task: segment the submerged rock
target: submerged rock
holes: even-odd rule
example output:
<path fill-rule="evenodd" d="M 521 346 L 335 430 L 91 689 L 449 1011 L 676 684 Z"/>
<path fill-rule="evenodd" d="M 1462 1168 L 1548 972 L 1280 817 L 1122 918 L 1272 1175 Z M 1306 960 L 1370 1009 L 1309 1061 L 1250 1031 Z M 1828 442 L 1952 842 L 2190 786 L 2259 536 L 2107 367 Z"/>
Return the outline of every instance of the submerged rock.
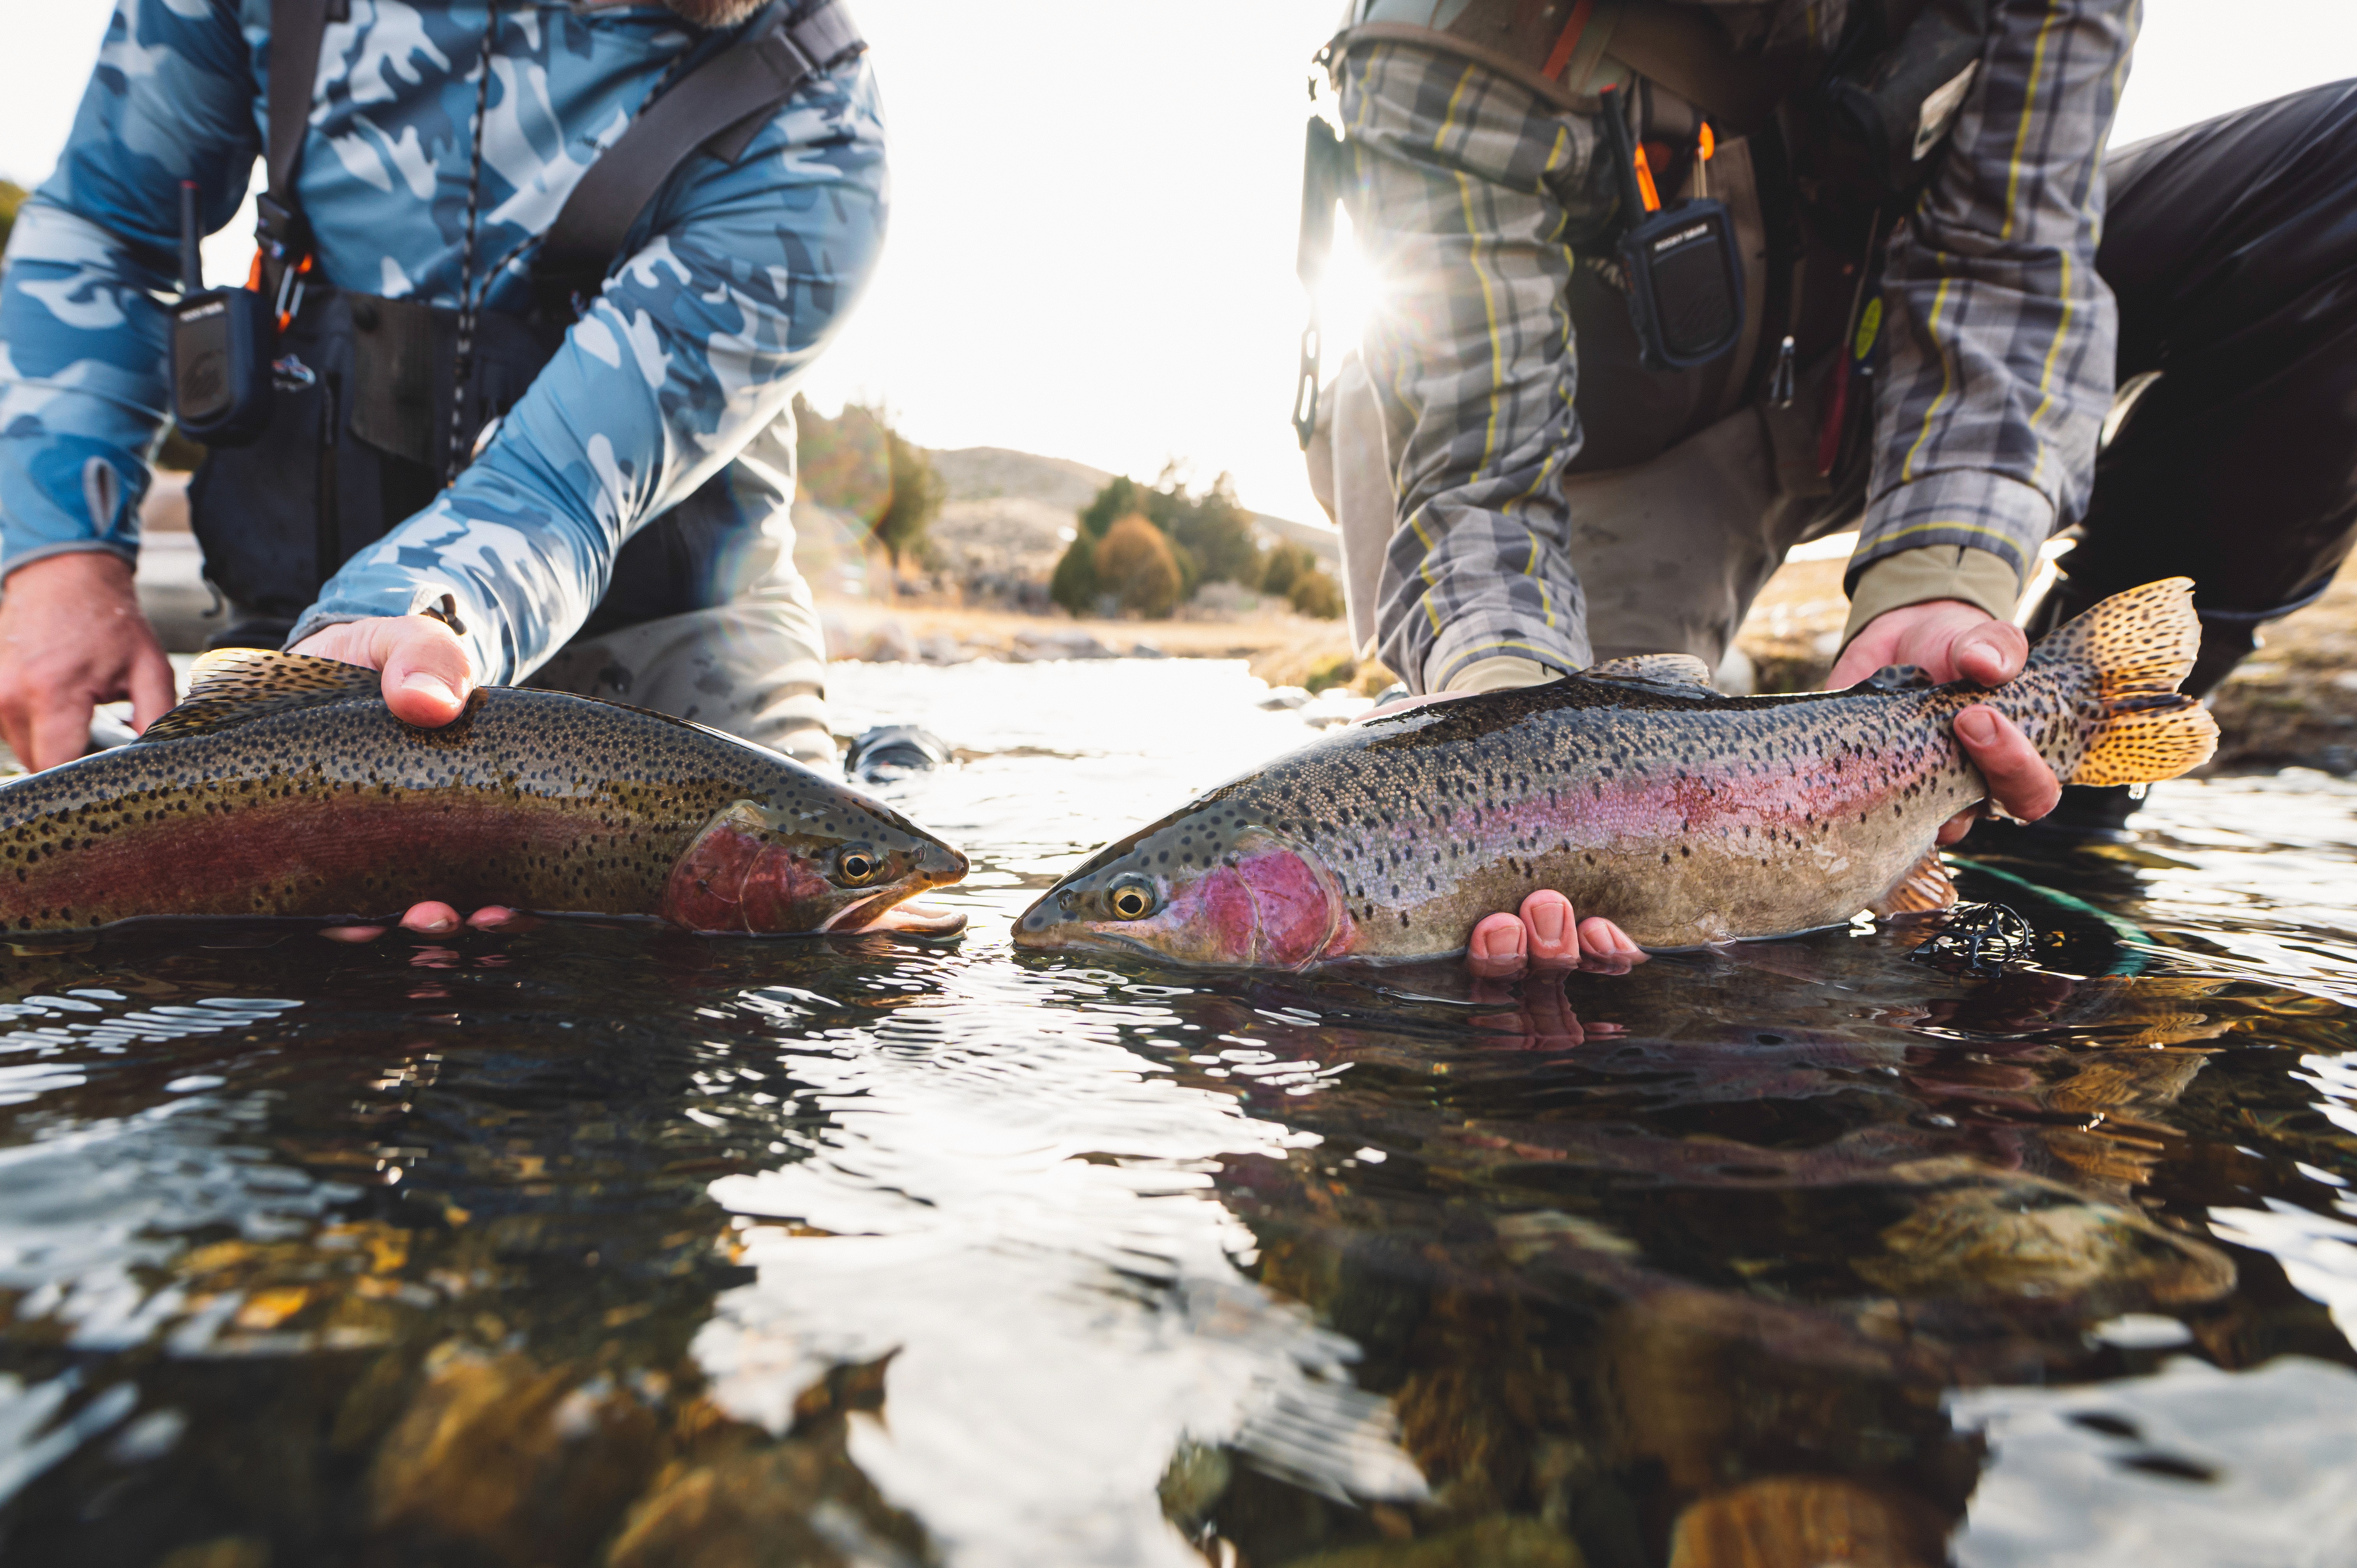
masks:
<path fill-rule="evenodd" d="M 1669 1568 L 1816 1568 L 1826 1563 L 1853 1568 L 1932 1568 L 1945 1561 L 1941 1530 L 1925 1505 L 1902 1495 L 1888 1495 L 1838 1477 L 1790 1476 L 1764 1478 L 1695 1502 L 1681 1513 L 1673 1530 Z"/>
<path fill-rule="evenodd" d="M 704 1465 L 673 1466 L 632 1513 L 603 1559 L 608 1568 L 909 1568 L 931 1561 L 921 1530 L 909 1517 L 890 1507 L 845 1455 L 839 1427 L 831 1438 L 792 1439 Z"/>
<path fill-rule="evenodd" d="M 1898 1297 L 1938 1297 L 1975 1305 L 2040 1305 L 2096 1317 L 2145 1307 L 2192 1305 L 2213 1300 L 2234 1288 L 2234 1264 L 2220 1251 L 2164 1228 L 2134 1209 L 2089 1198 L 2061 1184 L 2021 1176 L 1991 1174 L 1969 1183 L 1926 1193 L 1904 1219 L 1881 1232 L 1886 1253 L 1853 1261 L 1858 1276 Z"/>
<path fill-rule="evenodd" d="M 1586 1560 L 1576 1541 L 1535 1518 L 1499 1517 L 1431 1537 L 1348 1547 L 1295 1559 L 1290 1568 L 1586 1568 Z"/>

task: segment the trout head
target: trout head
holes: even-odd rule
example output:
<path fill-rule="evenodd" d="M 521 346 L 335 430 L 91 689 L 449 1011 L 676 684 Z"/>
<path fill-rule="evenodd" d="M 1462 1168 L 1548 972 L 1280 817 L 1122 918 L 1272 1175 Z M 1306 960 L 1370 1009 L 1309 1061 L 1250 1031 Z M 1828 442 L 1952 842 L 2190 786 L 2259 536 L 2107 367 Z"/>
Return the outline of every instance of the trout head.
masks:
<path fill-rule="evenodd" d="M 897 929 L 929 929 L 920 923 L 890 922 L 888 912 L 916 893 L 963 878 L 968 863 L 959 851 L 880 805 L 864 800 L 839 798 L 817 808 L 780 810 L 750 800 L 737 800 L 715 817 L 694 838 L 669 874 L 659 912 L 664 918 L 701 933 L 763 934 L 863 930 L 886 923 Z"/>
<path fill-rule="evenodd" d="M 1017 923 L 1013 934 L 1018 947 L 1145 953 L 1189 964 L 1297 968 L 1348 951 L 1354 933 L 1340 885 L 1315 854 L 1266 829 L 1225 815 L 1216 800 L 1207 809 L 1148 829 L 1100 853 L 1046 893 Z"/>

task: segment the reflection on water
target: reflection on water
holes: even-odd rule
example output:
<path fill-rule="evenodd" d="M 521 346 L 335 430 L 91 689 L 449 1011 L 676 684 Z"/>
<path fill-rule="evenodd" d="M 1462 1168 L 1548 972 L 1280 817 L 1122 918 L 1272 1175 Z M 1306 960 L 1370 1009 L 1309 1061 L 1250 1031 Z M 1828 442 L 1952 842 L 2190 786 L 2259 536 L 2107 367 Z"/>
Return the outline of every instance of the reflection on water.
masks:
<path fill-rule="evenodd" d="M 1840 931 L 1552 983 L 1473 986 L 1447 969 L 1222 977 L 1012 954 L 1006 921 L 1081 851 L 1310 733 L 1233 665 L 839 667 L 840 724 L 913 720 L 941 732 L 967 760 L 899 789 L 899 803 L 975 854 L 962 942 L 718 941 L 598 922 L 351 950 L 277 928 L 118 940 L 7 958 L 0 987 L 0 1546 L 11 1563 L 468 1564 L 1008 1563 L 1527 1564 L 2343 1563 L 2357 1559 L 2357 1084 L 2350 788 L 2317 776 L 2162 787 L 2137 843 L 2052 864 L 1992 858 L 1961 878 L 2037 929 L 2037 962 L 1994 974 L 1907 961 L 1921 932 Z"/>

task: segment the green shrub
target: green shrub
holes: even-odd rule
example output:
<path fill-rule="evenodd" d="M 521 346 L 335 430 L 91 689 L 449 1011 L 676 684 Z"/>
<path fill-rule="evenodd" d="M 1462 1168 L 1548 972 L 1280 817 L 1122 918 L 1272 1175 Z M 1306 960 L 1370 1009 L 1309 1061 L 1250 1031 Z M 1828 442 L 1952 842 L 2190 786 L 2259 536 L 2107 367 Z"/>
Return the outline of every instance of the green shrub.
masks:
<path fill-rule="evenodd" d="M 797 394 L 793 406 L 797 435 L 797 480 L 800 492 L 813 501 L 858 520 L 887 553 L 897 570 L 904 554 L 925 560 L 925 534 L 946 498 L 946 486 L 924 450 L 894 429 L 883 411 L 850 403 L 833 420 L 816 413 Z"/>
<path fill-rule="evenodd" d="M 1154 487 L 1144 486 L 1125 476 L 1111 479 L 1076 519 L 1082 536 L 1101 541 L 1119 521 L 1140 516 L 1163 533 L 1180 577 L 1182 597 L 1190 595 L 1200 582 L 1232 581 L 1249 587 L 1258 584 L 1263 572 L 1262 554 L 1254 538 L 1251 515 L 1236 501 L 1229 477 L 1223 474 L 1205 491 L 1194 494 L 1179 482 L 1175 468 L 1167 468 Z"/>
<path fill-rule="evenodd" d="M 1077 618 L 1092 615 L 1100 590 L 1093 560 L 1098 541 L 1083 530 L 1071 541 L 1054 569 L 1049 589 L 1050 600 Z"/>
<path fill-rule="evenodd" d="M 28 195 L 27 190 L 10 181 L 0 180 L 0 247 L 5 247 L 17 212 Z"/>
<path fill-rule="evenodd" d="M 1286 594 L 1294 608 L 1305 616 L 1329 619 L 1339 619 L 1344 612 L 1343 595 L 1334 577 L 1314 567 L 1294 580 Z"/>
<path fill-rule="evenodd" d="M 1259 584 L 1263 591 L 1279 596 L 1289 595 L 1297 578 L 1318 570 L 1318 559 L 1306 546 L 1288 542 L 1280 543 L 1269 553 Z"/>
<path fill-rule="evenodd" d="M 888 456 L 889 496 L 881 515 L 875 520 L 874 535 L 885 547 L 896 571 L 905 552 L 914 553 L 922 562 L 931 544 L 925 532 L 940 510 L 946 495 L 946 486 L 925 452 L 888 424 L 883 427 Z"/>

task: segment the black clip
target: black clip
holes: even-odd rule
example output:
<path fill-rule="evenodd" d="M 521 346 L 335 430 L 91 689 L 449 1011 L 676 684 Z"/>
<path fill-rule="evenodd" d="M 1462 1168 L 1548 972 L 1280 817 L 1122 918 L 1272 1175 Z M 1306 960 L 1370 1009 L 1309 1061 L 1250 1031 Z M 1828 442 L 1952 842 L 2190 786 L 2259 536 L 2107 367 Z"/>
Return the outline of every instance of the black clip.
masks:
<path fill-rule="evenodd" d="M 457 611 L 454 594 L 445 593 L 441 596 L 438 606 L 431 607 L 418 612 L 427 618 L 435 619 L 445 625 L 457 636 L 464 637 L 468 632 Z"/>

